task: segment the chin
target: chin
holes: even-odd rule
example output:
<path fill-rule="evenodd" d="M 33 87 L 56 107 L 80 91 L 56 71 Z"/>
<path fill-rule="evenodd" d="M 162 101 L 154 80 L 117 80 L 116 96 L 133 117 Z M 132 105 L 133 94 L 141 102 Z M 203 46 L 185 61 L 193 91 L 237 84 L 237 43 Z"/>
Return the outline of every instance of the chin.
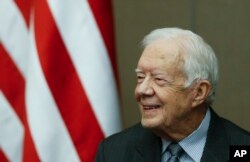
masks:
<path fill-rule="evenodd" d="M 154 129 L 160 127 L 161 123 L 159 120 L 160 119 L 148 119 L 142 118 L 141 121 L 142 126 L 145 128 Z"/>

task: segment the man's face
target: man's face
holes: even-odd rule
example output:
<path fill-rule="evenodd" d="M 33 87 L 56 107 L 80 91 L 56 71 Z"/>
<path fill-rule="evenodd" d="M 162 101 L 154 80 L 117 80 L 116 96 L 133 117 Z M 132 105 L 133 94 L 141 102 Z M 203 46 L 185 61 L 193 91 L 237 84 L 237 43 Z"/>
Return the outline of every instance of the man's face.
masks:
<path fill-rule="evenodd" d="M 143 52 L 138 64 L 136 71 L 137 75 L 137 85 L 135 91 L 135 96 L 139 105 L 142 117 L 141 122 L 144 127 L 151 128 L 166 128 L 176 126 L 180 121 L 187 120 L 189 114 L 192 113 L 192 88 L 184 88 L 186 77 L 182 69 L 184 63 L 183 58 L 183 51 L 173 42 L 168 41 L 159 39 L 147 46 Z"/>

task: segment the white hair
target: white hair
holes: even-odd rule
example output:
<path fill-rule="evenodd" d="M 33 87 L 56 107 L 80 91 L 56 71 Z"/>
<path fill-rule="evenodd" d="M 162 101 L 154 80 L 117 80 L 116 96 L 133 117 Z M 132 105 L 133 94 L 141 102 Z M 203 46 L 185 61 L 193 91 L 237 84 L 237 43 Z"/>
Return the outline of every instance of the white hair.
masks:
<path fill-rule="evenodd" d="M 179 47 L 185 51 L 184 57 L 184 61 L 183 70 L 187 77 L 185 86 L 187 87 L 191 85 L 195 80 L 208 80 L 212 86 L 211 91 L 205 102 L 210 105 L 214 102 L 215 96 L 216 87 L 218 79 L 218 61 L 214 52 L 212 48 L 198 35 L 188 30 L 184 30 L 179 28 L 163 28 L 161 29 L 157 29 L 146 35 L 142 42 L 144 49 L 148 45 L 154 41 L 158 39 L 172 40 L 176 42 Z"/>

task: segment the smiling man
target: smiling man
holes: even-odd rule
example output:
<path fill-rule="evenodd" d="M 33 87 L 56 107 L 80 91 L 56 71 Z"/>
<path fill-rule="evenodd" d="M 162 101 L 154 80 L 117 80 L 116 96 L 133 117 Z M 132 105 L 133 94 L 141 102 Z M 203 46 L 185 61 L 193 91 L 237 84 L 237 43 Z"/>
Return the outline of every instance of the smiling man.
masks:
<path fill-rule="evenodd" d="M 96 158 L 96 162 L 178 162 L 182 161 L 189 162 L 215 162 L 228 161 L 229 157 L 229 145 L 250 145 L 250 134 L 229 121 L 220 117 L 212 110 L 211 106 L 214 100 L 218 75 L 218 66 L 217 59 L 211 47 L 199 36 L 190 31 L 177 28 L 164 28 L 154 30 L 144 38 L 143 42 L 144 48 L 136 69 L 137 81 L 137 85 L 135 89 L 135 96 L 140 108 L 141 116 L 141 123 L 108 138 L 101 143 Z"/>

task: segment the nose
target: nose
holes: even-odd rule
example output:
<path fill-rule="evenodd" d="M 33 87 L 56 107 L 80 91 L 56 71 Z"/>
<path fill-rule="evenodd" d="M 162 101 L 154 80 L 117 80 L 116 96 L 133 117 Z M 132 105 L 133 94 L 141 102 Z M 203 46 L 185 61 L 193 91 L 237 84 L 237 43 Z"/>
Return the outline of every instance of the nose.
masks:
<path fill-rule="evenodd" d="M 152 83 L 150 80 L 151 79 L 146 79 L 142 82 L 137 84 L 136 90 L 136 94 L 142 96 L 150 96 L 154 95 L 154 91 Z"/>

